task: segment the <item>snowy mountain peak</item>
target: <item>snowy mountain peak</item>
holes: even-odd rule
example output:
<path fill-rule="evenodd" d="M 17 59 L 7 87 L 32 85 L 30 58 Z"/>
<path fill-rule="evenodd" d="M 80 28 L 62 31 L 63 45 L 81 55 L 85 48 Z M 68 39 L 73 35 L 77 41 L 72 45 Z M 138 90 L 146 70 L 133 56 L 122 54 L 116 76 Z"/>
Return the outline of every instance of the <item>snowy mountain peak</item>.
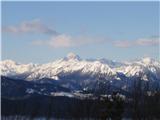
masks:
<path fill-rule="evenodd" d="M 71 52 L 72 53 L 67 54 L 67 57 L 66 55 L 65 60 L 80 60 L 80 57 L 77 55 Z"/>
<path fill-rule="evenodd" d="M 154 62 L 154 60 L 148 57 L 146 57 L 141 60 L 141 61 L 146 64 L 150 64 Z"/>
<path fill-rule="evenodd" d="M 158 66 L 156 67 L 160 66 L 160 62 L 155 60 L 156 59 L 148 58 L 150 57 L 147 57 L 137 60 L 134 61 L 129 64 L 137 65 L 146 66 L 144 67 L 151 66 Z"/>
<path fill-rule="evenodd" d="M 11 60 L 5 60 L 0 62 L 2 63 L 0 64 L 12 65 L 16 65 L 17 63 L 15 61 Z"/>

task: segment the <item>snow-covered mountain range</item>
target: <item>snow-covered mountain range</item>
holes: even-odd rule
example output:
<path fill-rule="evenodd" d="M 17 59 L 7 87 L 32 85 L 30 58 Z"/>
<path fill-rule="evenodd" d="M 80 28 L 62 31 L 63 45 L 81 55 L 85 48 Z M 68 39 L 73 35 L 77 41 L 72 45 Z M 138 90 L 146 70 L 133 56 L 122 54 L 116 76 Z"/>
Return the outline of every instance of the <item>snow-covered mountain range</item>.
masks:
<path fill-rule="evenodd" d="M 144 80 L 146 81 L 151 80 L 160 80 L 160 62 L 150 58 L 142 58 L 142 59 L 129 62 L 118 62 L 105 59 L 92 59 L 84 60 L 79 57 L 79 56 L 72 53 L 69 53 L 67 56 L 62 59 L 57 60 L 49 63 L 43 64 L 32 64 L 34 63 L 26 64 L 21 64 L 11 60 L 5 60 L 0 62 L 1 74 L 3 76 L 18 78 L 22 78 L 26 80 L 33 80 L 45 78 L 49 78 L 51 79 L 58 80 L 62 77 L 68 76 L 71 75 L 83 76 L 87 76 L 91 78 L 96 78 L 100 77 L 104 79 L 114 78 L 114 79 L 118 80 L 122 79 L 117 75 L 122 74 L 127 77 L 131 77 L 135 76 L 140 77 Z"/>
<path fill-rule="evenodd" d="M 126 96 L 130 96 L 130 94 L 134 89 L 134 87 L 141 84 L 142 90 L 152 91 L 156 90 L 160 90 L 160 62 L 150 58 L 143 58 L 139 60 L 136 60 L 128 62 L 118 62 L 110 60 L 104 59 L 88 59 L 86 60 L 82 59 L 77 55 L 70 53 L 65 57 L 61 59 L 49 63 L 43 64 L 32 64 L 34 63 L 26 64 L 22 64 L 15 62 L 11 60 L 5 60 L 0 62 L 1 73 L 2 91 L 2 96 L 7 97 L 14 97 L 12 98 L 23 96 L 30 94 L 50 95 L 53 96 L 57 95 L 77 96 L 77 94 L 81 96 L 85 95 L 86 93 L 93 94 L 110 94 L 114 91 L 117 91 L 122 94 Z"/>

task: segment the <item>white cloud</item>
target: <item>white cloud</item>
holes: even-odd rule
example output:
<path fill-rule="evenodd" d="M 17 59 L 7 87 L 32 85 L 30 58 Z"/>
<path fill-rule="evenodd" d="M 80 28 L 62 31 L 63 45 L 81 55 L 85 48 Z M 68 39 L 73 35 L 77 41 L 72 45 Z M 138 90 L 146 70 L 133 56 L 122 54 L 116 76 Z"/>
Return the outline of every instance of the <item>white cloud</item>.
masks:
<path fill-rule="evenodd" d="M 32 43 L 35 45 L 45 45 L 55 48 L 66 48 L 79 46 L 83 45 L 87 45 L 95 43 L 100 43 L 104 41 L 101 39 L 98 40 L 98 39 L 88 37 L 84 36 L 73 37 L 65 34 L 59 34 L 61 35 L 53 36 L 48 40 L 37 40 Z"/>
<path fill-rule="evenodd" d="M 118 40 L 120 41 L 115 41 L 114 44 L 114 46 L 119 47 L 125 48 L 130 46 L 134 43 L 131 42 L 126 40 L 122 41 Z"/>
<path fill-rule="evenodd" d="M 101 38 L 99 36 L 99 38 L 84 36 L 72 36 L 64 34 L 60 34 L 56 36 L 52 36 L 50 39 L 46 40 L 37 40 L 33 41 L 33 43 L 31 44 L 38 45 L 44 45 L 49 46 L 55 48 L 64 48 L 75 47 L 85 45 L 94 45 L 102 43 L 107 44 L 112 44 L 117 47 L 124 48 L 126 48 L 136 46 L 154 46 L 159 45 L 160 41 L 159 41 L 158 37 L 154 38 L 146 38 L 134 40 L 122 40 L 114 41 L 114 42 L 110 40 Z"/>
<path fill-rule="evenodd" d="M 145 38 L 134 40 L 125 40 L 117 41 L 113 42 L 114 46 L 119 47 L 125 48 L 135 46 L 155 46 L 160 44 L 160 39 L 157 37 L 154 37 L 150 38 Z"/>
<path fill-rule="evenodd" d="M 62 34 L 63 35 L 59 35 L 55 37 L 52 37 L 50 40 L 46 41 L 46 44 L 50 46 L 55 48 L 62 47 L 70 47 L 74 46 L 74 44 L 70 36 L 69 36 Z"/>
<path fill-rule="evenodd" d="M 150 46 L 159 45 L 159 41 L 160 43 L 159 38 L 152 38 L 150 39 L 139 39 L 135 42 L 137 45 L 144 46 Z"/>
<path fill-rule="evenodd" d="M 52 29 L 45 25 L 46 24 L 41 23 L 41 21 L 37 19 L 30 21 L 25 21 L 18 25 L 14 26 L 7 26 L 2 28 L 2 31 L 5 32 L 20 34 L 23 33 L 38 33 L 49 34 L 56 35 L 57 33 L 56 31 Z"/>

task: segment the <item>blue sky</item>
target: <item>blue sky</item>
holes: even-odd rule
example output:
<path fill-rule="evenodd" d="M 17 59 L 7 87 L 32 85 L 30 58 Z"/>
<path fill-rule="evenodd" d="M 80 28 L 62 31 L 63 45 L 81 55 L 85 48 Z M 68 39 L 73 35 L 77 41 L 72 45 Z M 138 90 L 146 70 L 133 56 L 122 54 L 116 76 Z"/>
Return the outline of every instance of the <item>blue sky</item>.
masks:
<path fill-rule="evenodd" d="M 26 63 L 31 62 L 38 63 L 42 63 L 50 61 L 64 57 L 67 53 L 72 52 L 77 54 L 83 58 L 104 58 L 118 60 L 120 61 L 134 59 L 145 57 L 150 57 L 156 59 L 160 59 L 159 56 L 159 9 L 158 2 L 2 2 L 2 59 L 11 59 L 19 62 Z"/>

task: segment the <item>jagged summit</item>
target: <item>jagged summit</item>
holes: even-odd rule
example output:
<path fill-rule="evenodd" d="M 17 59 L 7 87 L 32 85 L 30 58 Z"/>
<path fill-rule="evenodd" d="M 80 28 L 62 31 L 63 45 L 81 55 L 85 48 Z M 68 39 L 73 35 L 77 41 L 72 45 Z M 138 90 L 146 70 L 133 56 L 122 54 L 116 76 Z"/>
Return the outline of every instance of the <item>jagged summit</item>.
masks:
<path fill-rule="evenodd" d="M 81 58 L 77 55 L 71 52 L 72 53 L 67 54 L 67 56 L 63 59 L 68 60 L 81 60 Z"/>
<path fill-rule="evenodd" d="M 8 60 L 1 61 L 4 63 L 2 64 L 10 65 L 14 65 L 18 64 L 18 63 L 12 60 L 6 59 Z"/>
<path fill-rule="evenodd" d="M 27 79 L 33 80 L 36 79 L 46 78 L 57 79 L 62 76 L 75 74 L 75 75 L 79 74 L 83 76 L 102 76 L 106 78 L 112 77 L 117 75 L 117 73 L 121 73 L 127 76 L 127 77 L 131 77 L 143 73 L 143 76 L 148 75 L 148 79 L 160 79 L 160 62 L 150 58 L 143 58 L 139 60 L 133 61 L 128 62 L 127 64 L 122 62 L 122 63 L 115 62 L 104 59 L 88 60 L 81 60 L 79 56 L 73 53 L 69 53 L 65 58 L 49 63 L 36 65 L 37 64 L 16 64 L 16 62 L 9 60 L 0 61 L 0 64 L 1 70 L 0 74 L 4 76 L 23 76 Z"/>
<path fill-rule="evenodd" d="M 143 58 L 135 60 L 129 63 L 132 64 L 137 64 L 135 65 L 139 64 L 137 65 L 150 66 L 160 66 L 160 62 L 152 58 L 148 57 L 143 57 Z"/>
<path fill-rule="evenodd" d="M 155 62 L 156 61 L 148 57 L 145 57 L 141 59 L 142 62 L 148 64 Z"/>

